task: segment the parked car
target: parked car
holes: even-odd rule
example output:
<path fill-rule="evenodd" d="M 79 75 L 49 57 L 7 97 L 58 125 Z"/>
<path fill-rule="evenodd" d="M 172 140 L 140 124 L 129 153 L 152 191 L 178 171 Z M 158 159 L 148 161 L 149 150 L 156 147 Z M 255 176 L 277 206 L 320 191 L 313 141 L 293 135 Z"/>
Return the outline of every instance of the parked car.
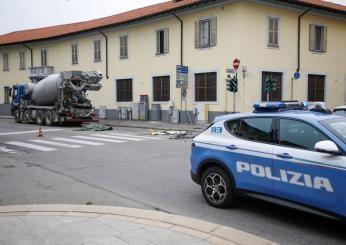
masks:
<path fill-rule="evenodd" d="M 336 107 L 333 111 L 334 114 L 346 117 L 346 105 L 344 105 Z"/>

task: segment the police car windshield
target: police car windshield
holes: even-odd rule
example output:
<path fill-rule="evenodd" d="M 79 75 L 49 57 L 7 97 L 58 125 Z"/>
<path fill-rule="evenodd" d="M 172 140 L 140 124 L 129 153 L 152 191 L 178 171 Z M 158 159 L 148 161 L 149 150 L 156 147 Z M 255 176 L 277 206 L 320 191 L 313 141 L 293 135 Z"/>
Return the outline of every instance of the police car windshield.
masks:
<path fill-rule="evenodd" d="M 325 126 L 331 131 L 340 139 L 346 144 L 346 118 L 339 118 L 335 119 L 327 120 L 320 122 Z"/>

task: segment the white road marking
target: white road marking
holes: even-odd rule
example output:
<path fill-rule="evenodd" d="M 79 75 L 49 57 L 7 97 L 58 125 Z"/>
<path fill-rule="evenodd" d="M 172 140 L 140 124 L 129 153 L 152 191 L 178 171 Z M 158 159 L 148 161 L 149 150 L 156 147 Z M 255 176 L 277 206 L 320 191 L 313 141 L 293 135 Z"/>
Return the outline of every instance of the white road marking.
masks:
<path fill-rule="evenodd" d="M 38 133 L 38 130 L 33 130 L 31 131 L 24 131 L 12 132 L 4 133 L 0 133 L 0 136 L 11 135 L 27 134 L 32 133 Z M 62 129 L 42 129 L 43 133 L 46 132 L 51 132 L 64 130 Z"/>
<path fill-rule="evenodd" d="M 49 151 L 53 151 L 58 150 L 54 148 L 50 148 L 42 146 L 31 144 L 26 143 L 22 142 L 13 141 L 11 142 L 5 142 L 6 144 L 22 147 L 36 150 L 41 151 L 47 152 Z"/>
<path fill-rule="evenodd" d="M 43 140 L 39 140 L 39 139 L 37 140 L 31 140 L 29 141 L 34 142 L 44 144 L 56 146 L 58 146 L 70 148 L 80 148 L 83 146 L 77 145 L 67 144 L 51 141 Z"/>
<path fill-rule="evenodd" d="M 85 139 L 99 141 L 107 142 L 118 143 L 123 143 L 124 141 L 115 140 L 111 139 L 99 138 L 95 137 L 83 136 L 71 136 L 75 138 Z"/>
<path fill-rule="evenodd" d="M 13 154 L 17 152 L 11 149 L 9 149 L 6 147 L 0 147 L 0 152 L 3 152 Z"/>
<path fill-rule="evenodd" d="M 128 134 L 111 133 L 110 133 L 107 134 L 117 136 L 127 137 L 131 137 L 143 139 L 161 140 L 163 138 L 156 137 L 144 136 L 140 136 Z"/>
<path fill-rule="evenodd" d="M 76 143 L 80 144 L 89 145 L 95 146 L 104 145 L 104 143 L 95 142 L 80 140 L 75 139 L 61 138 L 51 138 L 54 140 L 68 142 Z"/>
<path fill-rule="evenodd" d="M 122 140 L 137 141 L 144 141 L 144 139 L 136 138 L 127 137 L 123 136 L 105 135 L 106 134 L 94 134 L 91 136 L 102 137 L 107 138 L 118 139 Z"/>

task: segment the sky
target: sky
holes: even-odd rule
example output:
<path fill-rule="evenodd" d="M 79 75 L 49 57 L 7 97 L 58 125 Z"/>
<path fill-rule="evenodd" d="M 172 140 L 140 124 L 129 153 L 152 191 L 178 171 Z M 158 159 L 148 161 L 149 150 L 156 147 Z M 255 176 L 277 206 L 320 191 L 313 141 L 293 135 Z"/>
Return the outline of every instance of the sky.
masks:
<path fill-rule="evenodd" d="M 76 22 L 99 18 L 112 15 L 134 9 L 149 5 L 167 1 L 169 0 L 0 0 L 0 35 L 3 34 L 15 31 L 56 25 Z M 346 5 L 346 0 L 328 0 L 336 3 L 340 3 Z"/>

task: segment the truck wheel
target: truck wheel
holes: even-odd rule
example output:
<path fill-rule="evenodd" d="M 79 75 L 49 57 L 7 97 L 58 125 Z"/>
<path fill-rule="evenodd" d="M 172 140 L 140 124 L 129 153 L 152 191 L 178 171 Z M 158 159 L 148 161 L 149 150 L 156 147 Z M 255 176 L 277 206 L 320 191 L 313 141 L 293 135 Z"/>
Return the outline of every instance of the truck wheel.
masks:
<path fill-rule="evenodd" d="M 45 114 L 45 121 L 47 126 L 52 126 L 53 124 L 53 115 L 51 111 L 47 111 Z"/>
<path fill-rule="evenodd" d="M 23 114 L 23 118 L 26 123 L 31 123 L 32 122 L 31 115 L 31 111 L 29 110 L 25 110 Z"/>
<path fill-rule="evenodd" d="M 16 123 L 21 123 L 22 121 L 20 117 L 20 113 L 18 109 L 17 108 L 14 112 L 14 118 Z"/>
<path fill-rule="evenodd" d="M 211 167 L 205 171 L 202 177 L 201 182 L 201 187 L 203 195 L 207 202 L 212 206 L 219 208 L 229 208 L 234 204 L 236 199 L 233 182 L 230 176 L 222 169 L 218 167 Z"/>
<path fill-rule="evenodd" d="M 36 118 L 36 120 L 37 124 L 42 125 L 46 124 L 45 123 L 44 117 L 43 115 L 43 111 L 37 111 Z"/>

